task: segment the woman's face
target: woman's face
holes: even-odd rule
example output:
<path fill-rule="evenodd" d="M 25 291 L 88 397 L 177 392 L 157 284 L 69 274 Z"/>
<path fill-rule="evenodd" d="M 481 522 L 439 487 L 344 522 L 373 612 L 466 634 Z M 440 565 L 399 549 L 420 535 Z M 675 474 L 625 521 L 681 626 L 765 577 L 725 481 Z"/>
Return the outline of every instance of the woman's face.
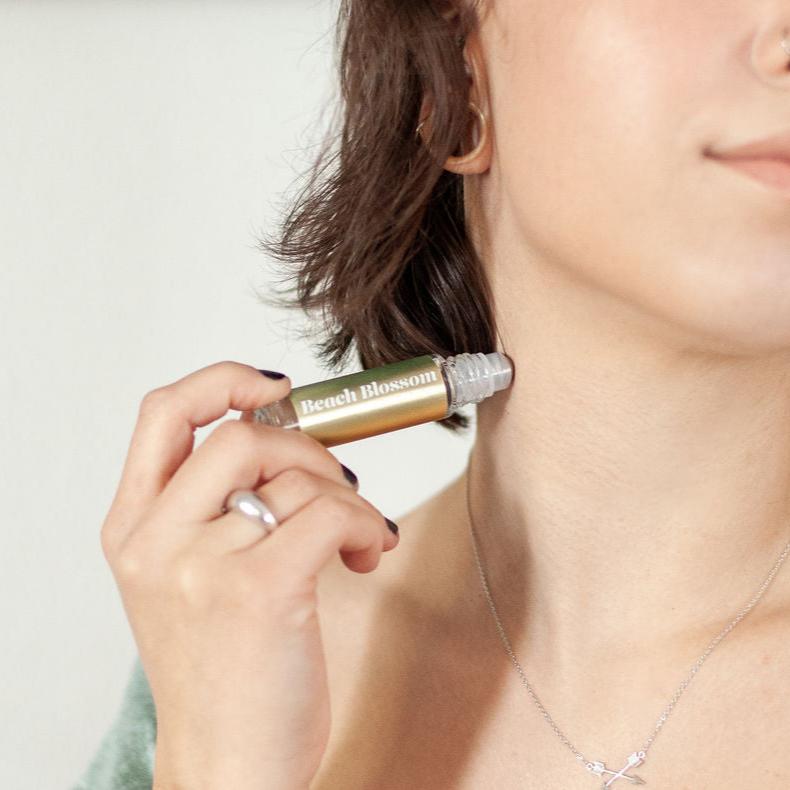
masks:
<path fill-rule="evenodd" d="M 763 0 L 491 0 L 481 12 L 480 42 L 494 144 L 489 173 L 480 181 L 489 234 L 505 233 L 515 255 L 503 256 L 504 275 L 518 282 L 518 267 L 532 254 L 552 266 L 565 267 L 580 278 L 686 330 L 709 333 L 740 351 L 773 350 L 790 346 L 790 198 L 704 155 L 709 146 L 719 151 L 790 129 L 790 58 L 780 46 L 786 26 L 790 33 L 790 2 Z"/>

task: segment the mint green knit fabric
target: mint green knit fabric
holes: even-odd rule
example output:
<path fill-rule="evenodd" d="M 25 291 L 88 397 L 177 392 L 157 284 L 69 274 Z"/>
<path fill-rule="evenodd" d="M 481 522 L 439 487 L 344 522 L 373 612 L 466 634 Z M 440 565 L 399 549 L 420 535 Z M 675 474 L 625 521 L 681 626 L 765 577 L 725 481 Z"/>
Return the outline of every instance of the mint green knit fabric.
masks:
<path fill-rule="evenodd" d="M 110 728 L 104 735 L 95 753 L 81 778 L 69 790 L 151 790 L 153 782 L 153 771 L 156 736 L 155 706 L 147 679 L 138 655 L 135 661 L 125 687 L 120 707 Z"/>

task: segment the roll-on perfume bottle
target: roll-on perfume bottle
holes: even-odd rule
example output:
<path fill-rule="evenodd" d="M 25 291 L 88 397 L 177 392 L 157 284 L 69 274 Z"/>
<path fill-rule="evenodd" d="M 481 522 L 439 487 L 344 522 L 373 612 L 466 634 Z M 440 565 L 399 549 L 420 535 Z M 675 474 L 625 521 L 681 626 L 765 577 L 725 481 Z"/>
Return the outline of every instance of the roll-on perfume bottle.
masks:
<path fill-rule="evenodd" d="M 433 353 L 294 388 L 285 398 L 254 410 L 253 420 L 278 427 L 300 430 L 311 435 L 327 447 L 341 444 L 419 424 L 446 418 L 465 405 L 477 403 L 510 386 L 513 373 L 512 362 L 504 353 L 464 353 L 444 358 Z"/>

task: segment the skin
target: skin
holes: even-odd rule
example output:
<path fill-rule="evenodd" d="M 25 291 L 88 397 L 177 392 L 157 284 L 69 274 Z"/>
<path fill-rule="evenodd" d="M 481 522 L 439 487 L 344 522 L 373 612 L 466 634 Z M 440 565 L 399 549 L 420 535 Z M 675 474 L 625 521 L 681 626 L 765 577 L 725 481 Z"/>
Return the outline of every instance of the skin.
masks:
<path fill-rule="evenodd" d="M 466 53 L 476 70 L 475 94 L 492 119 L 488 145 L 475 161 L 470 221 L 492 281 L 503 348 L 513 358 L 516 376 L 511 390 L 478 406 L 480 428 L 472 459 L 473 511 L 498 527 L 485 543 L 493 578 L 507 577 L 515 554 L 525 557 L 519 593 L 504 605 L 513 617 L 529 603 L 530 620 L 521 648 L 544 643 L 542 660 L 578 676 L 578 656 L 605 661 L 611 644 L 638 633 L 644 651 L 734 616 L 769 571 L 790 536 L 790 200 L 702 155 L 707 146 L 727 147 L 790 128 L 790 72 L 779 44 L 788 9 L 766 3 L 607 2 L 522 3 L 506 0 L 490 7 Z M 775 594 L 771 605 L 787 607 L 788 597 Z"/>
<path fill-rule="evenodd" d="M 475 94 L 491 117 L 490 143 L 475 161 L 472 226 L 493 284 L 502 346 L 514 361 L 516 376 L 512 390 L 477 407 L 481 429 L 472 458 L 474 512 L 497 524 L 497 535 L 487 541 L 492 576 L 507 574 L 514 551 L 524 554 L 529 566 L 512 614 L 530 602 L 530 642 L 551 632 L 551 662 L 570 669 L 581 653 L 604 659 L 610 642 L 638 632 L 645 648 L 733 614 L 769 571 L 790 535 L 790 388 L 790 200 L 702 155 L 707 145 L 732 146 L 790 127 L 790 73 L 779 43 L 787 8 L 757 3 L 606 2 L 522 3 L 508 0 L 492 5 L 466 54 L 476 67 Z"/>
<path fill-rule="evenodd" d="M 535 786 L 594 786 L 533 707 L 493 629 L 467 536 L 464 486 L 470 477 L 472 509 L 494 599 L 514 650 L 551 714 L 587 758 L 624 762 L 652 731 L 658 716 L 707 646 L 756 593 L 790 536 L 790 200 L 705 156 L 704 151 L 740 145 L 790 128 L 790 72 L 780 43 L 790 8 L 777 2 L 662 1 L 499 0 L 482 5 L 479 33 L 469 37 L 464 53 L 474 78 L 470 96 L 488 117 L 488 136 L 473 157 L 446 167 L 466 176 L 467 222 L 491 281 L 501 345 L 515 363 L 513 386 L 477 406 L 479 428 L 466 474 L 399 521 L 403 543 L 374 575 L 391 597 L 372 589 L 362 616 L 372 640 L 389 647 L 362 654 L 336 636 L 337 730 L 317 788 L 429 786 L 439 764 L 448 772 L 443 787 L 522 787 L 516 768 L 529 761 Z M 720 644 L 673 713 L 642 773 L 658 786 L 689 788 L 786 787 L 790 765 L 777 757 L 789 728 L 790 561 L 751 613 Z M 387 696 L 383 666 L 391 678 L 422 677 L 409 688 L 425 704 L 404 722 L 402 689 Z M 377 708 L 360 703 L 345 717 L 348 666 L 370 674 L 359 699 L 375 695 Z M 380 734 L 364 752 L 352 718 Z"/>

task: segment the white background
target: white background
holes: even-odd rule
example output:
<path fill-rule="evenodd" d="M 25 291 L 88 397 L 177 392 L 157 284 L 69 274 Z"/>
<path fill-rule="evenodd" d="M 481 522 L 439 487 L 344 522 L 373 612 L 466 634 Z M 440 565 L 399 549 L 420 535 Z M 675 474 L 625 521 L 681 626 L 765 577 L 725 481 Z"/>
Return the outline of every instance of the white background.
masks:
<path fill-rule="evenodd" d="M 335 4 L 326 0 L 49 2 L 0 0 L 0 346 L 2 353 L 0 490 L 3 512 L 0 534 L 2 645 L 0 656 L 0 773 L 3 788 L 42 790 L 68 787 L 84 769 L 114 717 L 136 648 L 99 543 L 99 528 L 114 493 L 141 397 L 149 390 L 223 358 L 289 373 L 295 386 L 330 377 L 296 335 L 301 315 L 260 306 L 252 291 L 268 282 L 273 266 L 255 247 L 257 232 L 273 228 L 278 201 L 308 163 L 335 95 L 332 48 Z M 472 436 L 460 438 L 431 423 L 331 449 L 360 476 L 361 493 L 394 520 L 462 471 Z M 217 424 L 198 430 L 197 445 Z"/>

